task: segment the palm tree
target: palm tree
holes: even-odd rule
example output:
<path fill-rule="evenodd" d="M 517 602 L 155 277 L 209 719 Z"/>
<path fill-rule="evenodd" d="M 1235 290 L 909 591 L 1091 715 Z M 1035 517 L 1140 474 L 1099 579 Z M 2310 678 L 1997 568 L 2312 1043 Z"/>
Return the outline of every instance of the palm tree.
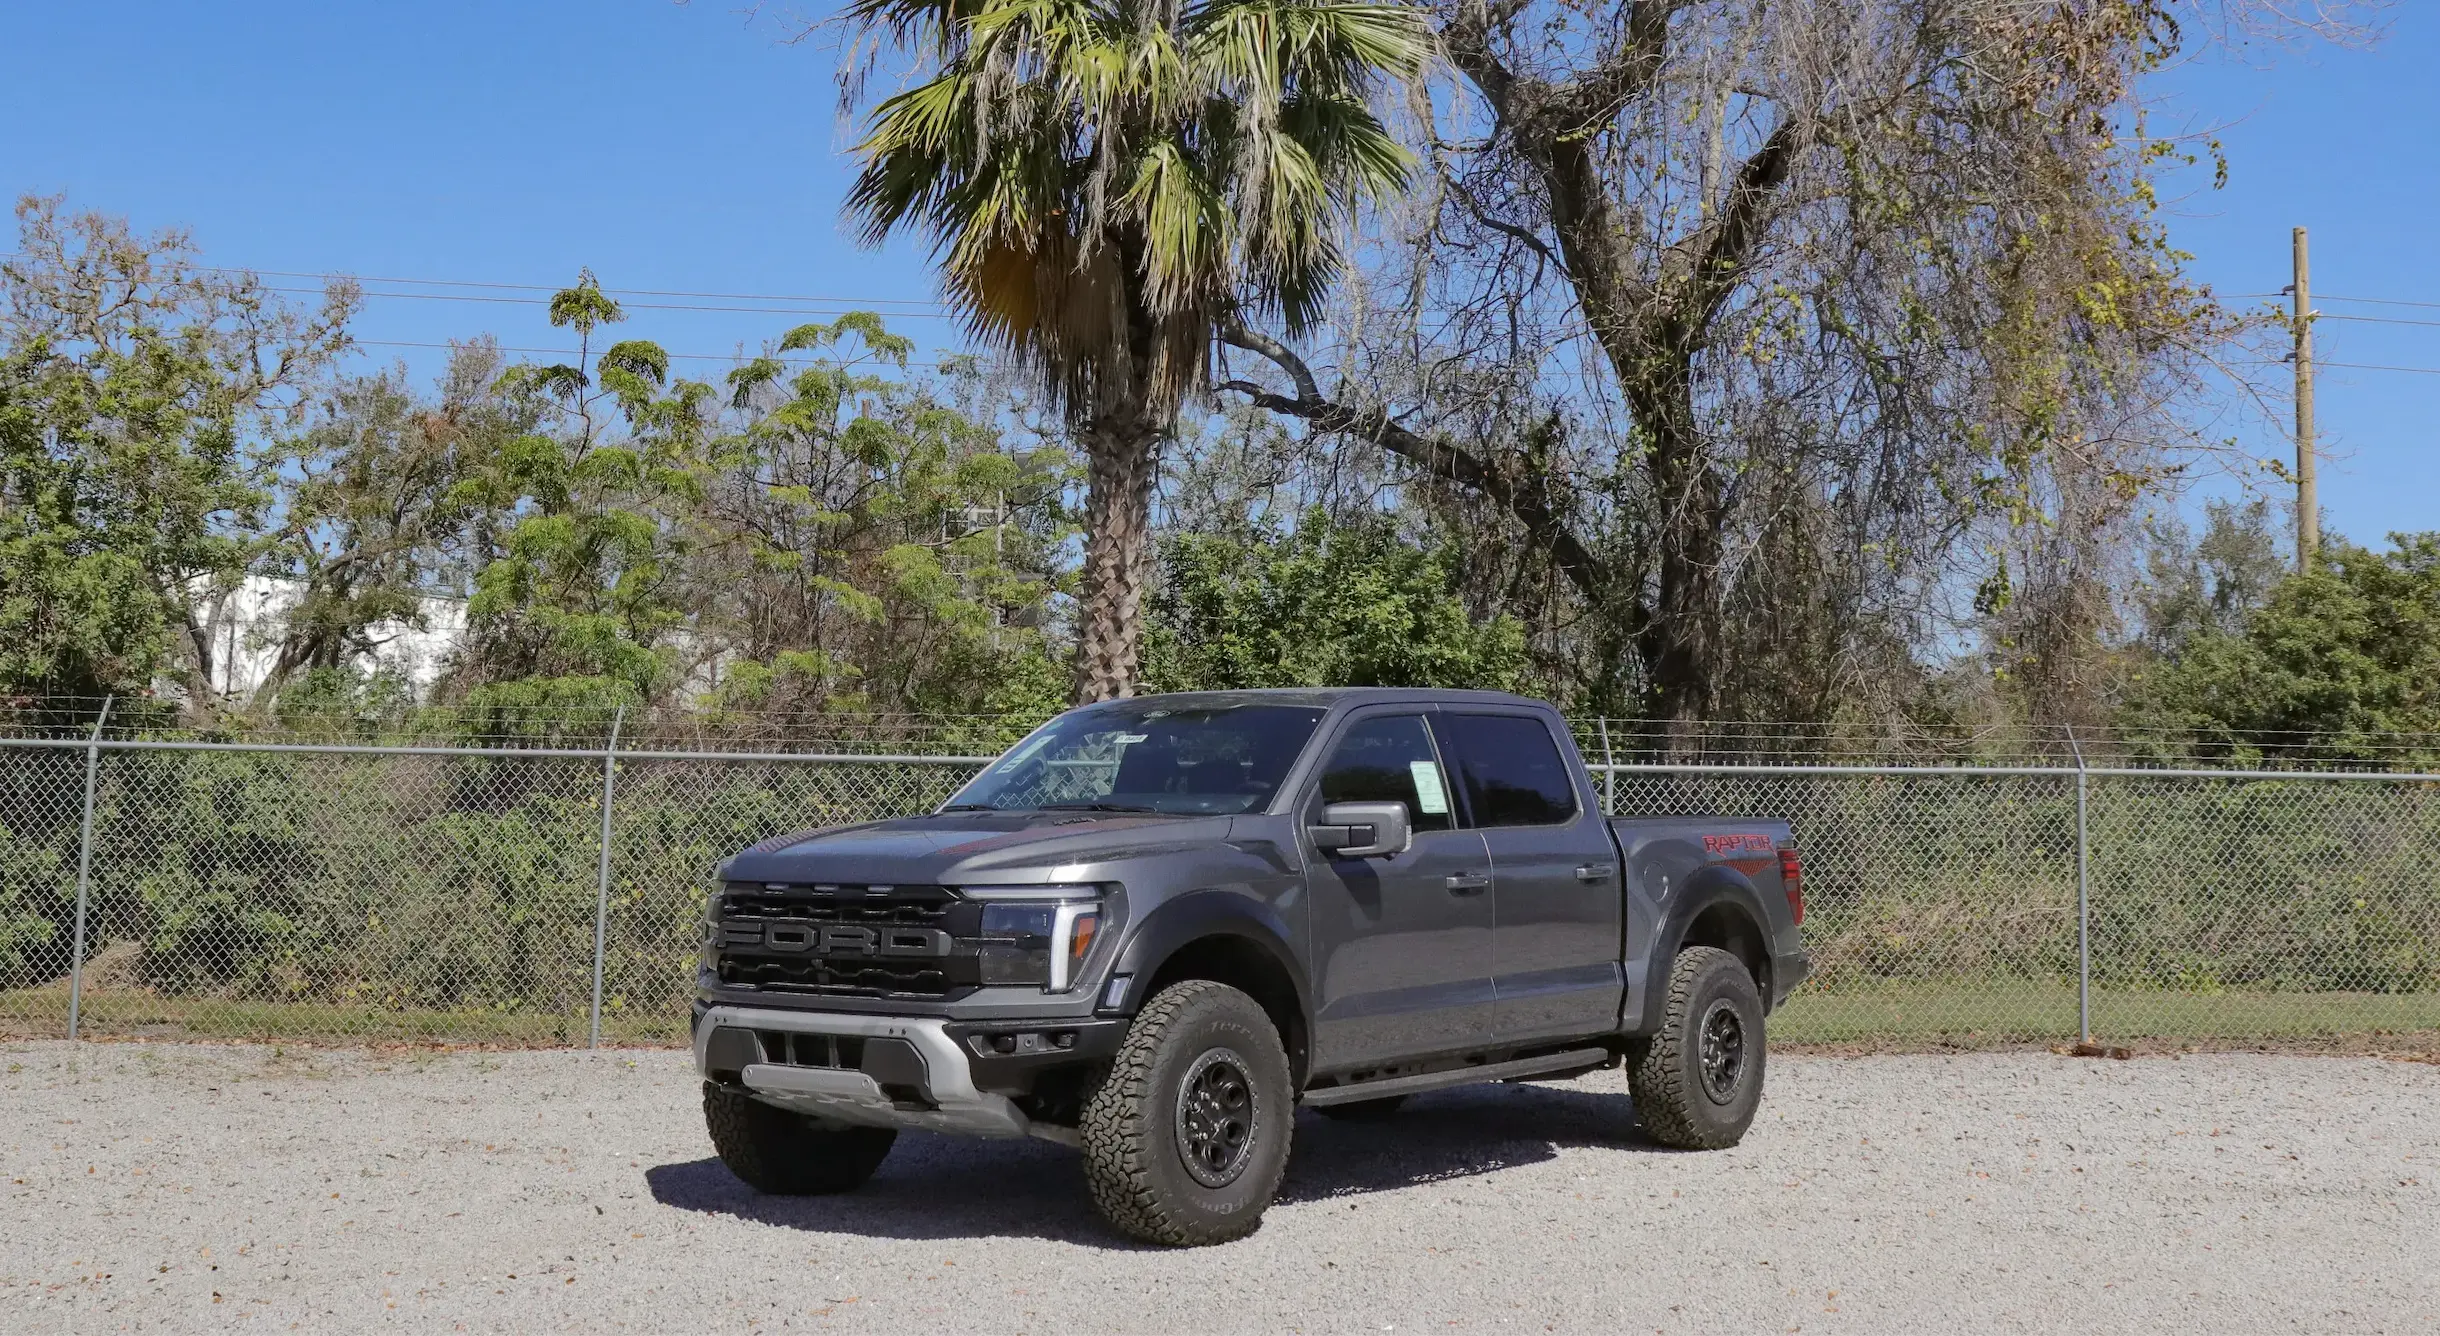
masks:
<path fill-rule="evenodd" d="M 1312 325 L 1344 260 L 1340 237 L 1362 202 L 1403 188 L 1410 157 L 1370 108 L 1380 83 L 1415 78 L 1429 46 L 1420 11 L 1395 5 L 1253 0 L 859 0 L 852 17 L 895 38 L 931 78 L 879 103 L 858 149 L 864 164 L 846 207 L 871 245 L 908 226 L 932 238 L 948 297 L 976 338 L 1024 364 L 1063 410 L 1088 459 L 1089 497 L 1079 625 L 1077 697 L 1087 701 L 1129 694 L 1137 665 L 1157 448 L 1205 377 L 1215 331 L 1232 319 L 1275 320 L 1292 338 Z"/>

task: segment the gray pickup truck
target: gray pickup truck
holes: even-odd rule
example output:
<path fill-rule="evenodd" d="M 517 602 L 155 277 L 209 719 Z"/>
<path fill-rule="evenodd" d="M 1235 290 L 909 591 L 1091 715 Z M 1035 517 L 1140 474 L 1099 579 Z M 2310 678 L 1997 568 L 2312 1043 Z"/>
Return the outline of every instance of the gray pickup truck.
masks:
<path fill-rule="evenodd" d="M 1725 819 L 1608 819 L 1562 719 L 1549 705 L 1505 694 L 1407 689 L 1295 689 L 1138 697 L 1079 708 L 1045 723 L 931 813 L 772 839 L 729 859 L 709 900 L 692 1033 L 711 1139 L 725 1163 L 752 1188 L 781 1195 L 848 1191 L 875 1173 L 900 1129 L 1055 1140 L 1081 1149 L 1093 1202 L 1118 1230 L 1160 1244 L 1213 1244 L 1250 1233 L 1276 1192 L 1299 1105 L 1339 1118 L 1387 1118 L 1408 1095 L 1470 1083 L 1562 1078 L 1625 1065 L 1645 1133 L 1672 1147 L 1732 1146 L 1754 1118 L 1763 1087 L 1765 1015 L 1805 977 L 1800 862 L 1784 822 Z"/>

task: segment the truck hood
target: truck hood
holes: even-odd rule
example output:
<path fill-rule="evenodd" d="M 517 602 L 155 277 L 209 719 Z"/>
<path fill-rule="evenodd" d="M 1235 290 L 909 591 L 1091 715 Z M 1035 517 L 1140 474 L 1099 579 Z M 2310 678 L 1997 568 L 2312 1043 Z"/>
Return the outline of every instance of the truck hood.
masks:
<path fill-rule="evenodd" d="M 1050 812 L 964 812 L 902 818 L 787 835 L 761 842 L 727 861 L 720 870 L 723 881 L 761 883 L 961 884 L 990 879 L 1019 883 L 1057 881 L 1060 869 L 1086 864 L 1102 864 L 1227 838 L 1234 818 L 1058 811 Z"/>

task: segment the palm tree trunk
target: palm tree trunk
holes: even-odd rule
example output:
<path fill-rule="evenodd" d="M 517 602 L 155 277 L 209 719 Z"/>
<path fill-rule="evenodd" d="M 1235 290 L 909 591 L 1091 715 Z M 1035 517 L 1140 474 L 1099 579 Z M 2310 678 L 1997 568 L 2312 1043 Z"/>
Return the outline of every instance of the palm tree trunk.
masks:
<path fill-rule="evenodd" d="M 1124 697 L 1133 693 L 1140 656 L 1143 596 L 1151 570 L 1150 521 L 1158 432 L 1132 416 L 1097 423 L 1087 436 L 1089 490 L 1079 620 L 1075 694 L 1078 704 Z"/>

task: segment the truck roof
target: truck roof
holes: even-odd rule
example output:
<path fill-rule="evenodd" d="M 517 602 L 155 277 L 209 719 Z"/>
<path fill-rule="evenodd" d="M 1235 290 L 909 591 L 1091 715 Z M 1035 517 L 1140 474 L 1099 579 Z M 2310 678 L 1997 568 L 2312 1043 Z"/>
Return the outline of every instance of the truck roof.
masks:
<path fill-rule="evenodd" d="M 1295 687 L 1153 694 L 1127 698 L 1129 703 L 1157 701 L 1210 706 L 1258 704 L 1306 705 L 1324 708 L 1378 704 L 1491 704 L 1552 709 L 1546 702 L 1506 692 L 1454 689 L 1395 687 Z"/>

